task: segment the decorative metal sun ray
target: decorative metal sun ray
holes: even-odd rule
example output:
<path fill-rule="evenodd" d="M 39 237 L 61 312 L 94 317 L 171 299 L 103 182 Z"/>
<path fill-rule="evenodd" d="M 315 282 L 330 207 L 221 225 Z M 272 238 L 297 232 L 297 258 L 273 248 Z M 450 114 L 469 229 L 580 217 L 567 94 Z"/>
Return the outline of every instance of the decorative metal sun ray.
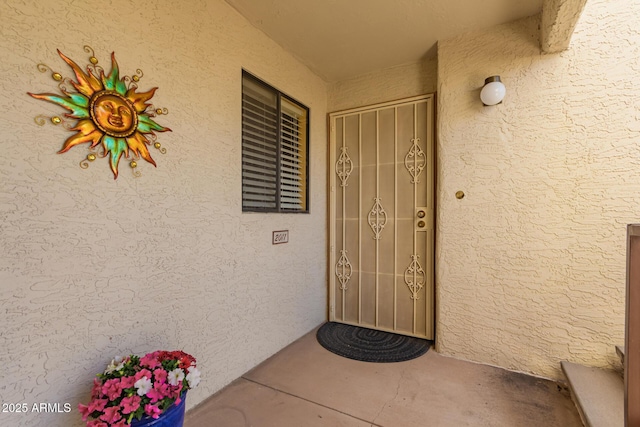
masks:
<path fill-rule="evenodd" d="M 76 80 L 64 77 L 44 64 L 38 64 L 38 69 L 42 72 L 50 71 L 53 79 L 59 83 L 60 94 L 45 93 L 39 94 L 27 93 L 32 97 L 50 102 L 63 107 L 69 111 L 64 117 L 54 116 L 49 119 L 55 125 L 61 124 L 75 133 L 66 140 L 58 153 L 65 153 L 77 145 L 88 143 L 90 152 L 80 164 L 82 168 L 88 168 L 89 162 L 96 160 L 96 148 L 102 147 L 101 157 L 109 157 L 109 163 L 115 180 L 118 176 L 118 167 L 121 157 L 129 158 L 131 152 L 135 158 L 142 158 L 155 166 L 157 165 L 149 153 L 148 146 L 152 145 L 162 153 L 167 152 L 158 141 L 154 132 L 172 131 L 151 119 L 157 115 L 169 114 L 166 108 L 156 108 L 147 102 L 152 98 L 158 87 L 155 87 L 146 92 L 136 92 L 139 81 L 143 74 L 138 68 L 134 76 L 120 78 L 120 70 L 113 52 L 111 56 L 111 70 L 107 75 L 89 46 L 84 46 L 85 51 L 91 54 L 85 72 L 73 61 L 58 50 L 58 54 L 73 70 Z M 130 163 L 135 176 L 140 176 L 140 172 L 136 171 L 137 163 L 133 158 Z M 44 125 L 46 116 L 39 115 L 35 119 L 37 124 Z"/>

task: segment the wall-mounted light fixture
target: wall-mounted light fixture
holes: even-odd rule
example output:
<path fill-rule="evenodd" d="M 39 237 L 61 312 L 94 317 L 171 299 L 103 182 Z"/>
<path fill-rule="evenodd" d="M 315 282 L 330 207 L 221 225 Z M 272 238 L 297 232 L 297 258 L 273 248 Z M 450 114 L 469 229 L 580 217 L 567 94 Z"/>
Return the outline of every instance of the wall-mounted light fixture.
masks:
<path fill-rule="evenodd" d="M 506 93 L 506 89 L 505 85 L 501 81 L 500 76 L 492 76 L 485 79 L 485 84 L 482 89 L 480 95 L 481 100 L 485 106 L 489 106 L 498 104 L 502 102 Z"/>

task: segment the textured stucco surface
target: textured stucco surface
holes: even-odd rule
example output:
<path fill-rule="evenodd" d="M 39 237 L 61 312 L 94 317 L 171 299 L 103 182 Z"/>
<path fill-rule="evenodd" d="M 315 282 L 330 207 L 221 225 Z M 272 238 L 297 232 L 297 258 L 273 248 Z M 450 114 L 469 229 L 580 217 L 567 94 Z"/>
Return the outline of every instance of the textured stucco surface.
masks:
<path fill-rule="evenodd" d="M 560 379 L 560 360 L 566 360 L 594 366 L 608 366 L 615 361 L 614 345 L 624 341 L 625 255 L 626 223 L 638 222 L 640 195 L 640 88 L 638 84 L 640 48 L 640 2 L 615 2 L 592 0 L 587 3 L 568 50 L 559 54 L 540 54 L 537 17 L 439 42 L 438 68 L 439 178 L 437 227 L 437 349 L 445 354 Z M 500 74 L 508 90 L 503 104 L 483 108 L 478 96 L 485 77 Z M 461 201 L 454 197 L 459 189 L 467 194 Z"/>
<path fill-rule="evenodd" d="M 328 96 L 328 110 L 332 112 L 410 97 L 436 92 L 437 82 L 437 58 L 431 58 L 422 61 L 376 71 L 347 80 L 330 84 Z"/>
<path fill-rule="evenodd" d="M 188 409 L 322 322 L 326 312 L 326 119 L 327 85 L 245 20 L 222 0 L 180 2 L 161 0 L 87 2 L 0 1 L 0 90 L 0 237 L 0 403 L 72 403 L 72 414 L 0 414 L 0 426 L 82 426 L 76 405 L 88 400 L 92 379 L 113 356 L 164 349 L 182 349 L 196 356 L 203 375 L 203 383 L 188 396 Z M 138 67 L 145 72 L 139 88 L 160 87 L 152 101 L 170 112 L 157 120 L 174 131 L 158 135 L 168 154 L 152 153 L 159 167 L 139 161 L 142 178 L 133 178 L 126 161 L 121 163 L 119 180 L 114 181 L 105 159 L 99 159 L 85 171 L 77 165 L 88 153 L 80 146 L 62 155 L 55 154 L 70 133 L 61 127 L 35 125 L 35 115 L 64 112 L 59 107 L 28 97 L 26 92 L 52 92 L 57 88 L 49 75 L 38 72 L 35 65 L 41 61 L 69 76 L 71 71 L 56 54 L 56 47 L 84 66 L 88 58 L 82 46 L 91 44 L 102 65 L 109 70 L 109 54 L 115 50 L 122 75 L 132 75 Z M 310 209 L 309 215 L 245 214 L 241 213 L 241 71 L 243 67 L 311 108 Z M 272 247 L 271 232 L 289 228 L 290 243 Z"/>
<path fill-rule="evenodd" d="M 560 52 L 568 48 L 571 38 L 587 0 L 545 0 L 541 14 L 540 35 L 541 49 L 545 52 L 549 53 L 554 52 Z"/>

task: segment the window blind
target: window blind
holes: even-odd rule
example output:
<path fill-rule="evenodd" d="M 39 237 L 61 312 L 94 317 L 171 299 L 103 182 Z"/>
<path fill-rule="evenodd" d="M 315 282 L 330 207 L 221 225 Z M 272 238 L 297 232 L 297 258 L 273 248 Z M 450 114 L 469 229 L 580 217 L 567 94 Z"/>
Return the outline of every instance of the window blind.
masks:
<path fill-rule="evenodd" d="M 243 77 L 242 116 L 242 205 L 244 211 L 297 212 L 306 212 L 308 208 L 308 180 L 307 176 L 308 164 L 308 109 L 280 93 L 276 90 L 245 73 Z"/>
<path fill-rule="evenodd" d="M 243 208 L 252 208 L 273 209 L 277 207 L 276 201 L 277 183 L 277 134 L 278 126 L 277 103 L 277 95 L 269 92 L 251 80 L 243 79 L 242 115 L 242 194 Z"/>
<path fill-rule="evenodd" d="M 282 98 L 281 105 L 281 125 L 280 188 L 280 207 L 284 210 L 306 210 L 306 130 L 306 110 Z"/>

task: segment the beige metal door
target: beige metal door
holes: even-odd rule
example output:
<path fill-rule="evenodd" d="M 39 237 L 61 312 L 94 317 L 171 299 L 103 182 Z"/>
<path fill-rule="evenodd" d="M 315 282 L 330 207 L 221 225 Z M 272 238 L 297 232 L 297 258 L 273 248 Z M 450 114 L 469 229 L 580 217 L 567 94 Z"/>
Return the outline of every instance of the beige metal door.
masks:
<path fill-rule="evenodd" d="M 435 188 L 434 111 L 433 94 L 394 102 L 330 114 L 330 320 L 430 339 L 434 337 L 434 192 Z"/>

